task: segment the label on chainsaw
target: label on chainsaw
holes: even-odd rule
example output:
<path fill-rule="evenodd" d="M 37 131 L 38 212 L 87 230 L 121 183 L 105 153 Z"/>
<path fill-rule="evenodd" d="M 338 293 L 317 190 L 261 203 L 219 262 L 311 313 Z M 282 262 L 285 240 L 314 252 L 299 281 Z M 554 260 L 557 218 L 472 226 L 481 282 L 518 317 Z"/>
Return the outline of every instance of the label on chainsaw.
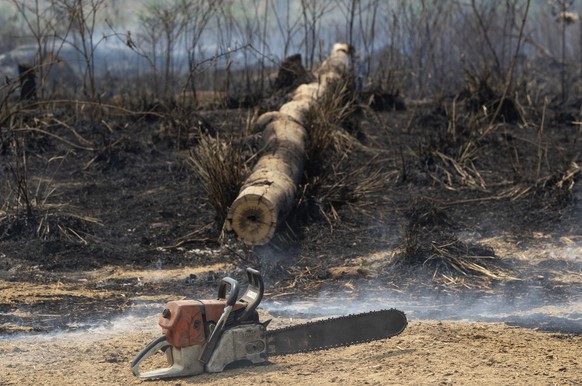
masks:
<path fill-rule="evenodd" d="M 406 328 L 407 320 L 404 313 L 395 309 L 390 309 L 323 320 L 284 328 L 267 332 L 267 355 L 281 355 L 326 349 L 373 341 L 391 337 L 399 334 Z"/>

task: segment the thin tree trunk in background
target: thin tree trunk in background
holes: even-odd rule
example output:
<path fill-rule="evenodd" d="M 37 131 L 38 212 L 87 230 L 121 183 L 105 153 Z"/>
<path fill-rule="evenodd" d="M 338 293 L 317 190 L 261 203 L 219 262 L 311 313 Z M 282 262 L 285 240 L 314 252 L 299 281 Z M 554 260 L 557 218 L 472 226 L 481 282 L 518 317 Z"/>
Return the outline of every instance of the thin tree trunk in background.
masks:
<path fill-rule="evenodd" d="M 21 87 L 20 98 L 21 101 L 35 99 L 37 98 L 36 75 L 35 69 L 34 65 L 28 64 L 18 64 L 19 77 L 20 87 Z"/>

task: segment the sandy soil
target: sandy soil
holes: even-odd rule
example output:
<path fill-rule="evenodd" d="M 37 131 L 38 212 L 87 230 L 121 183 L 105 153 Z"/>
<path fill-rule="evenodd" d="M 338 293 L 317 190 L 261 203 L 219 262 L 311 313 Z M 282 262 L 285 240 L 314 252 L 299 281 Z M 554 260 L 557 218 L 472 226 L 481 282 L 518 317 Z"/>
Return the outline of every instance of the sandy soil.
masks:
<path fill-rule="evenodd" d="M 559 301 L 544 298 L 530 287 L 526 292 L 505 297 L 494 291 L 493 297 L 452 294 L 444 297 L 423 293 L 411 294 L 381 291 L 373 281 L 339 281 L 325 291 L 288 298 L 268 291 L 260 311 L 262 320 L 273 318 L 270 329 L 333 315 L 394 306 L 405 311 L 410 323 L 402 334 L 391 339 L 318 352 L 272 357 L 263 365 L 233 369 L 217 374 L 208 374 L 171 380 L 138 380 L 131 374 L 130 363 L 137 353 L 160 333 L 156 318 L 165 301 L 181 298 L 177 293 L 200 292 L 199 298 L 212 297 L 213 284 L 202 287 L 214 272 L 232 271 L 234 267 L 220 263 L 207 266 L 149 270 L 102 269 L 77 274 L 76 280 L 88 289 L 74 289 L 70 283 L 50 284 L 4 283 L 2 293 L 3 304 L 23 299 L 33 302 L 57 298 L 73 311 L 83 307 L 95 310 L 98 317 L 80 319 L 79 324 L 69 321 L 66 327 L 46 333 L 30 335 L 31 321 L 61 317 L 57 309 L 37 315 L 22 315 L 21 332 L 14 331 L 0 339 L 0 372 L 2 385 L 55 385 L 62 384 L 95 385 L 123 385 L 127 384 L 170 385 L 204 384 L 215 385 L 264 384 L 282 385 L 295 384 L 446 385 L 450 384 L 469 385 L 574 385 L 582 383 L 582 334 L 582 298 L 578 292 Z M 133 294 L 122 302 L 112 300 L 121 297 L 119 289 L 89 289 L 103 282 L 137 278 L 133 286 L 143 289 L 157 282 L 156 290 Z M 552 281 L 572 290 L 580 286 L 582 275 L 579 271 L 557 277 Z M 111 319 L 105 305 L 109 301 L 124 309 Z M 65 301 L 81 296 L 80 304 Z M 163 359 L 161 353 L 157 368 L 162 367 Z M 95 299 L 100 304 L 91 306 L 90 299 Z M 572 253 L 579 258 L 580 250 Z"/>
<path fill-rule="evenodd" d="M 320 352 L 273 357 L 264 365 L 234 369 L 217 374 L 208 374 L 176 380 L 156 381 L 141 381 L 132 376 L 129 364 L 133 357 L 152 338 L 152 333 L 138 332 L 126 325 L 125 331 L 115 330 L 62 334 L 37 338 L 25 337 L 0 343 L 0 352 L 4 358 L 0 363 L 3 385 L 56 385 L 61 384 L 92 385 L 104 384 L 111 385 L 139 384 L 154 385 L 184 385 L 191 384 L 224 385 L 259 384 L 287 385 L 291 384 L 445 385 L 453 384 L 466 385 L 577 385 L 582 381 L 581 336 L 541 332 L 494 323 L 468 323 L 413 320 L 403 334 L 392 339 Z"/>

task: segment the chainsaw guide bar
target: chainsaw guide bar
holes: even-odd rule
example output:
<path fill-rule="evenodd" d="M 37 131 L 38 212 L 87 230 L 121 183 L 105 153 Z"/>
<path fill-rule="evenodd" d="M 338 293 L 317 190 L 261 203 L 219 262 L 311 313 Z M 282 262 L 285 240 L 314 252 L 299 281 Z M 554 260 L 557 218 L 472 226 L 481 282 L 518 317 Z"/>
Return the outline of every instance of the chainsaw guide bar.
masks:
<path fill-rule="evenodd" d="M 393 337 L 401 333 L 407 327 L 407 320 L 404 313 L 395 309 L 389 309 L 340 317 L 301 324 L 271 331 L 267 331 L 267 355 L 282 355 L 322 350 L 362 343 Z"/>

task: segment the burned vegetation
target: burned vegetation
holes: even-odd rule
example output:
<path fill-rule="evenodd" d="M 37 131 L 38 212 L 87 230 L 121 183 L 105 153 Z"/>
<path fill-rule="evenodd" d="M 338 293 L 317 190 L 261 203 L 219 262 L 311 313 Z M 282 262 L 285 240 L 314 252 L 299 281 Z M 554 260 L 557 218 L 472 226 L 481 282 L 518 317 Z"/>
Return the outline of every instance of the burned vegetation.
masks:
<path fill-rule="evenodd" d="M 396 291 L 484 291 L 517 282 L 536 283 L 538 256 L 523 257 L 508 245 L 537 242 L 540 237 L 579 243 L 582 136 L 579 67 L 572 61 L 535 57 L 531 48 L 535 30 L 525 28 L 529 10 L 516 2 L 496 6 L 474 3 L 471 10 L 434 4 L 424 11 L 425 18 L 395 18 L 377 1 L 377 17 L 381 17 L 394 40 L 378 43 L 376 34 L 367 34 L 361 43 L 343 47 L 349 62 L 329 83 L 322 81 L 333 47 L 318 47 L 310 35 L 294 53 L 288 44 L 283 55 L 270 55 L 266 46 L 225 44 L 211 57 L 189 46 L 187 69 L 180 74 L 169 46 L 179 40 L 168 41 L 157 63 L 143 46 L 152 41 L 114 29 L 109 38 L 119 40 L 135 62 L 123 75 L 99 74 L 91 59 L 98 49 L 79 26 L 90 27 L 89 20 L 75 20 L 82 45 L 73 48 L 83 59 L 82 78 L 69 74 L 70 90 L 54 70 L 69 69 L 64 42 L 61 54 L 39 51 L 35 64 L 9 62 L 14 75 L 3 80 L 0 96 L 0 269 L 11 281 L 56 282 L 76 271 L 124 268 L 140 270 L 220 265 L 233 272 L 247 265 L 261 270 L 277 296 L 291 296 L 328 287 L 371 283 Z M 288 145 L 266 139 L 277 121 L 304 128 L 302 152 L 282 206 L 268 206 L 277 219 L 252 211 L 245 218 L 258 227 L 268 221 L 269 237 L 246 244 L 229 221 L 242 188 L 274 185 L 271 179 L 247 181 L 262 157 Z M 114 279 L 103 284 L 113 294 L 151 294 L 172 289 L 169 283 L 144 284 L 134 277 Z M 192 275 L 178 287 L 207 284 L 206 277 Z M 186 19 L 182 28 L 198 38 L 193 24 L 204 26 L 210 19 L 191 24 Z M 398 31 L 415 31 L 414 39 L 398 41 Z M 459 27 L 471 34 L 478 43 L 456 36 Z M 398 1 L 397 11 L 407 15 L 415 10 Z M 210 10 L 216 19 L 236 14 Z M 567 33 L 569 24 L 552 25 L 557 31 Z M 581 270 L 579 262 L 565 265 L 569 271 Z M 18 308 L 14 299 L 5 302 L 12 311 Z M 258 192 L 252 200 L 267 201 Z M 161 10 L 159 15 L 181 15 Z M 289 44 L 297 31 L 289 31 Z M 553 291 L 553 283 L 543 285 Z"/>
<path fill-rule="evenodd" d="M 463 226 L 479 227 L 478 222 L 461 225 L 464 220 L 483 221 L 480 211 L 500 218 L 500 225 L 510 232 L 531 230 L 532 222 L 508 217 L 505 208 L 546 227 L 557 225 L 571 202 L 580 175 L 577 125 L 569 124 L 549 132 L 550 106 L 544 104 L 542 112 L 524 108 L 516 103 L 500 106 L 498 97 L 486 83 L 468 80 L 467 88 L 452 99 L 442 98 L 428 104 L 411 101 L 405 110 L 402 101 L 384 101 L 377 90 L 358 95 L 348 74 L 332 84 L 333 90 L 318 100 L 308 111 L 305 165 L 292 206 L 271 243 L 263 247 L 238 249 L 236 237 L 222 229 L 229 209 L 261 152 L 260 139 L 263 133 L 253 129 L 260 114 L 272 109 L 273 99 L 265 98 L 251 108 L 219 111 L 189 110 L 177 100 L 172 107 L 157 103 L 132 110 L 115 105 L 59 102 L 57 115 L 48 115 L 54 105 L 48 102 L 20 105 L 6 101 L 2 135 L 4 198 L 0 220 L 0 236 L 5 243 L 28 239 L 59 240 L 82 245 L 99 244 L 113 232 L 111 210 L 104 202 L 115 200 L 100 183 L 87 184 L 81 181 L 118 178 L 117 188 L 124 198 L 113 207 L 123 207 L 123 221 L 130 229 L 137 219 L 133 211 L 147 210 L 145 217 L 161 224 L 156 230 L 141 224 L 142 233 L 137 254 L 150 255 L 149 248 L 169 248 L 173 250 L 200 245 L 226 245 L 221 258 L 236 264 L 275 265 L 274 279 L 317 284 L 334 278 L 338 267 L 343 267 L 354 255 L 394 248 L 381 264 L 384 272 L 393 272 L 395 266 L 427 273 L 427 280 L 473 286 L 520 275 L 512 271 L 509 258 L 497 255 L 491 245 L 461 241 L 457 234 Z M 185 211 L 183 203 L 162 194 L 147 200 L 142 197 L 153 190 L 181 189 L 180 198 L 190 203 Z M 290 256 L 272 261 L 270 255 L 285 250 Z M 290 82 L 287 70 L 280 70 L 278 78 Z M 145 182 L 146 189 L 135 181 L 136 177 Z M 145 257 L 141 264 L 156 260 L 152 257 Z M 118 243 L 129 237 L 118 234 Z M 479 230 L 492 234 L 496 228 Z M 294 264 L 309 266 L 304 271 Z M 490 118 L 499 109 L 496 120 Z"/>

